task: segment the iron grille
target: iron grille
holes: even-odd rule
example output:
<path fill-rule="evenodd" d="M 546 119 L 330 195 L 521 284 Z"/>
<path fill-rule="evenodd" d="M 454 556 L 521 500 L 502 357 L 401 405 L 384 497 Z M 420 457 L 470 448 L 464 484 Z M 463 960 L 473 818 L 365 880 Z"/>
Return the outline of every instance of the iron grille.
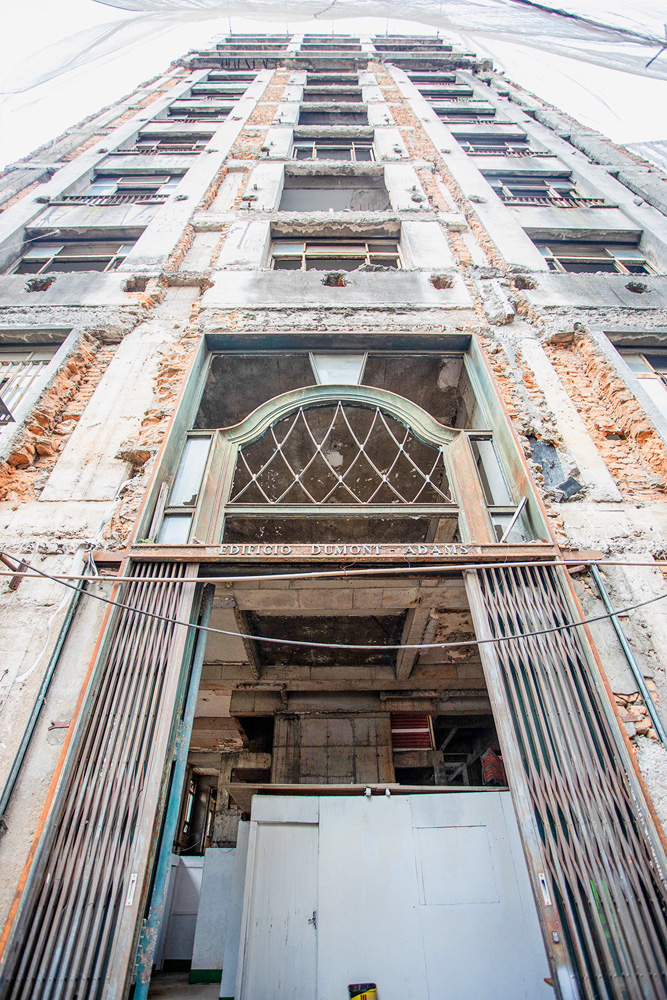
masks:
<path fill-rule="evenodd" d="M 0 356 L 0 396 L 5 412 L 0 412 L 0 426 L 14 420 L 12 413 L 26 394 L 40 377 L 51 359 L 33 359 L 29 357 L 19 360 L 3 361 Z"/>
<path fill-rule="evenodd" d="M 53 1000 L 57 997 L 84 1000 L 123 995 L 125 967 L 111 956 L 123 951 L 131 954 L 131 940 L 125 941 L 119 926 L 124 920 L 126 937 L 132 940 L 157 802 L 182 655 L 173 654 L 179 627 L 127 610 L 118 610 L 112 619 L 102 654 L 70 749 L 65 774 L 24 895 L 25 904 L 12 932 L 1 990 L 2 1000 Z M 130 572 L 138 576 L 174 577 L 174 584 L 126 583 L 121 590 L 121 602 L 137 609 L 172 618 L 189 618 L 194 589 L 184 578 L 188 570 L 175 564 L 137 563 Z M 116 986 L 109 986 L 108 977 L 116 977 Z"/>
<path fill-rule="evenodd" d="M 453 503 L 441 451 L 418 440 L 409 429 L 377 407 L 365 407 L 340 402 L 332 405 L 299 409 L 293 414 L 274 423 L 262 437 L 239 449 L 236 470 L 229 503 L 272 505 L 301 503 L 311 505 L 350 503 L 362 505 L 378 504 Z"/>
<path fill-rule="evenodd" d="M 519 749 L 519 773 L 510 774 L 510 787 L 527 789 L 537 825 L 541 848 L 582 999 L 598 1000 L 664 1000 L 667 986 L 667 928 L 665 891 L 657 838 L 643 809 L 620 733 L 594 677 L 577 630 L 562 629 L 543 635 L 529 636 L 480 647 L 499 730 Z M 485 568 L 478 576 L 485 623 L 481 633 L 498 637 L 560 627 L 572 621 L 571 611 L 553 567 L 513 568 Z"/>
<path fill-rule="evenodd" d="M 151 193 L 134 193 L 103 195 L 69 195 L 53 200 L 50 204 L 77 205 L 110 206 L 123 205 L 132 203 L 149 205 L 156 204 L 163 204 L 167 199 L 169 195 L 153 192 Z"/>

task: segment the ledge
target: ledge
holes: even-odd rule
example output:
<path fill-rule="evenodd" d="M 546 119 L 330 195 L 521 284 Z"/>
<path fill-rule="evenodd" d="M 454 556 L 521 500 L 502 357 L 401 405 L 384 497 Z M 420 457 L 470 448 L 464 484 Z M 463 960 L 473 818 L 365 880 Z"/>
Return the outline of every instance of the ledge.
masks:
<path fill-rule="evenodd" d="M 530 302 L 544 307 L 615 308 L 642 310 L 667 309 L 667 275 L 631 275 L 600 273 L 582 273 L 578 274 L 549 272 L 541 272 L 532 276 L 538 287 L 525 292 Z M 630 291 L 626 286 L 634 281 L 646 286 L 648 291 L 640 293 Z"/>
<path fill-rule="evenodd" d="M 287 307 L 359 307 L 389 309 L 399 307 L 412 310 L 423 308 L 448 310 L 465 308 L 472 309 L 473 305 L 463 281 L 459 275 L 452 275 L 453 283 L 452 288 L 436 289 L 431 282 L 432 272 L 401 270 L 377 272 L 352 271 L 344 273 L 345 287 L 324 285 L 323 280 L 327 272 L 279 270 L 275 271 L 231 270 L 214 272 L 212 276 L 213 286 L 202 297 L 202 308 L 244 308 L 281 309 Z"/>

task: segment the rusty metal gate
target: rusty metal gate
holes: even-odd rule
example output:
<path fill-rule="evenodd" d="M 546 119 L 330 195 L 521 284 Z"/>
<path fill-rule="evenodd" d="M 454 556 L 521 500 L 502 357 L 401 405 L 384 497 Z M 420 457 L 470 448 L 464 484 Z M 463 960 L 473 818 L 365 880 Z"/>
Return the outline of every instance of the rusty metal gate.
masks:
<path fill-rule="evenodd" d="M 582 628 L 558 628 L 577 620 L 555 568 L 538 566 L 523 568 L 503 566 L 465 574 L 478 639 L 547 631 L 543 634 L 480 645 L 480 651 L 548 948 L 560 997 L 592 1000 L 663 1000 L 667 994 L 667 933 L 664 856 L 642 792 Z"/>
<path fill-rule="evenodd" d="M 164 792 L 165 761 L 173 728 L 174 709 L 183 680 L 182 666 L 194 631 L 134 611 L 113 609 L 45 835 L 41 841 L 7 951 L 2 997 L 13 1000 L 63 1000 L 122 997 L 134 957 L 137 924 L 145 900 L 146 872 Z M 171 563 L 138 563 L 128 572 L 139 577 L 174 577 L 174 583 L 129 582 L 121 587 L 119 601 L 141 611 L 184 621 L 191 621 L 196 585 L 189 581 L 198 569 Z"/>

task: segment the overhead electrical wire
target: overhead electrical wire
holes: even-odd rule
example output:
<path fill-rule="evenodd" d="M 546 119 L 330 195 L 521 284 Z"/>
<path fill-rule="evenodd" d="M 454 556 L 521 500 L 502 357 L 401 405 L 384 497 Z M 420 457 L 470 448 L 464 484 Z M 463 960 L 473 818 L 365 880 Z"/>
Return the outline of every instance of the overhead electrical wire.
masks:
<path fill-rule="evenodd" d="M 206 626 L 162 615 L 84 590 L 82 594 L 116 608 L 173 625 L 236 638 L 246 639 L 258 642 L 301 647 L 364 651 L 422 649 L 448 649 L 477 646 L 519 639 L 523 639 L 565 631 L 612 618 L 666 599 L 667 592 L 616 610 L 576 621 L 529 632 L 522 632 L 488 638 L 447 642 L 392 644 L 381 645 L 338 643 L 328 643 L 312 640 L 300 640 L 263 636 Z M 72 584 L 33 566 L 33 571 L 39 575 L 74 591 L 79 589 Z M 188 578 L 178 577 L 168 581 L 174 585 L 191 584 L 197 582 Z M 482 564 L 482 568 L 511 568 L 517 564 L 495 564 Z M 135 578 L 129 577 L 126 582 L 140 582 Z M 104 578 L 95 577 L 89 579 L 99 582 Z M 532 565 L 545 565 L 536 560 Z"/>

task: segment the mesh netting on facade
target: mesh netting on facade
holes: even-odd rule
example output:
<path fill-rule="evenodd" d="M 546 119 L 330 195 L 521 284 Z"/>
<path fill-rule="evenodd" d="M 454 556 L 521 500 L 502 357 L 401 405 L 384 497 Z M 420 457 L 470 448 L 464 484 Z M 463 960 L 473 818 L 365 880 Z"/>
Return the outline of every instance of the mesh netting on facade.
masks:
<path fill-rule="evenodd" d="M 575 0 L 564 9 L 528 0 L 94 0 L 99 3 L 136 15 L 81 31 L 40 53 L 40 58 L 27 61 L 23 74 L 14 77 L 0 93 L 21 93 L 73 69 L 105 59 L 184 22 L 209 21 L 238 17 L 256 20 L 261 31 L 267 23 L 321 21 L 326 28 L 334 20 L 371 17 L 407 20 L 429 27 L 459 33 L 472 40 L 519 43 L 560 55 L 631 73 L 667 79 L 667 58 L 663 6 L 652 0 L 633 0 L 632 6 L 613 0 Z"/>

